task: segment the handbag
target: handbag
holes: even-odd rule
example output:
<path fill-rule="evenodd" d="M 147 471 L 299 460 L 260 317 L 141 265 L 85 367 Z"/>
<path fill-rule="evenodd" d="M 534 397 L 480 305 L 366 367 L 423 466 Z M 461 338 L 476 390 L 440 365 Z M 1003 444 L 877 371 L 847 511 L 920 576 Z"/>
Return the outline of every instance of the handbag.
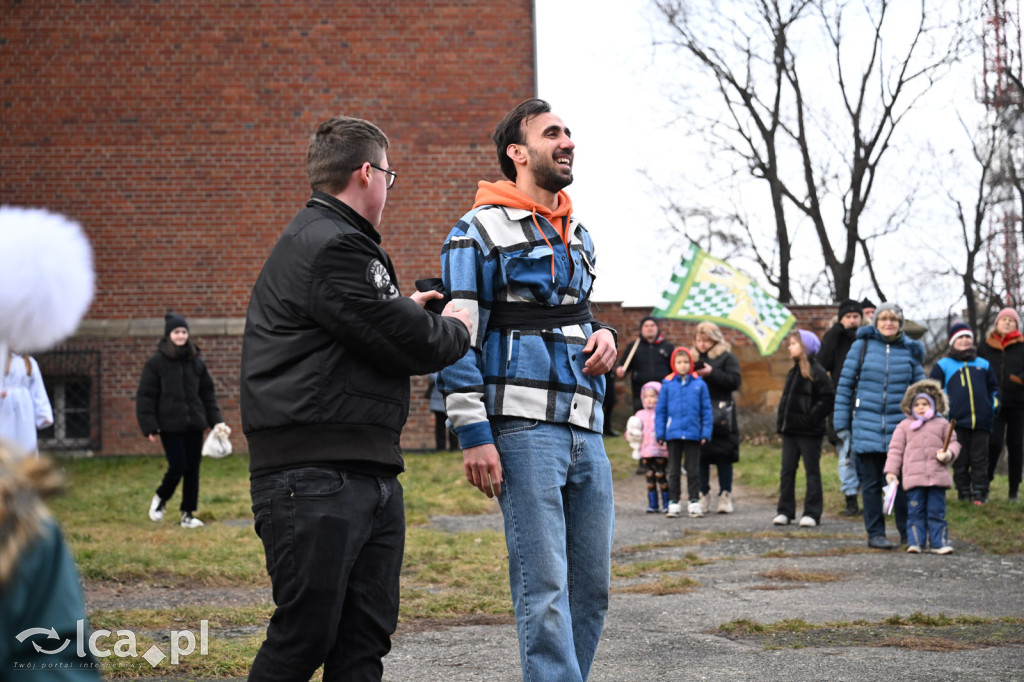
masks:
<path fill-rule="evenodd" d="M 215 426 L 210 432 L 204 442 L 202 449 L 202 455 L 214 458 L 222 458 L 232 453 L 232 446 L 229 437 L 231 430 L 226 424 L 220 423 Z"/>
<path fill-rule="evenodd" d="M 713 423 L 712 434 L 713 437 L 726 437 L 732 434 L 735 421 L 735 402 L 731 399 L 726 400 L 718 400 L 712 402 Z"/>

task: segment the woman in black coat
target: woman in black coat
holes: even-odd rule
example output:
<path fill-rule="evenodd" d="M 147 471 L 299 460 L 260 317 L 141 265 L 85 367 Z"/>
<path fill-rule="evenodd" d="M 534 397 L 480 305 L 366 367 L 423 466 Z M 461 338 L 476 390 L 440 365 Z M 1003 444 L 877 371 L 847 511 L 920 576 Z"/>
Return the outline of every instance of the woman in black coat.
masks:
<path fill-rule="evenodd" d="M 184 317 L 168 313 L 165 317 L 165 334 L 158 344 L 158 350 L 147 362 L 143 370 L 137 393 L 137 420 L 144 435 L 152 442 L 160 438 L 168 463 L 168 469 L 150 504 L 149 515 L 154 522 L 162 520 L 167 501 L 173 494 L 180 480 L 184 478 L 181 507 L 181 527 L 196 528 L 205 524 L 192 516 L 197 507 L 200 465 L 204 430 L 223 422 L 216 400 L 213 379 L 199 355 L 199 349 L 189 338 L 188 326 Z"/>
<path fill-rule="evenodd" d="M 1000 395 L 1001 409 L 993 421 L 993 430 L 989 443 L 988 466 L 988 479 L 991 484 L 1005 442 L 1007 451 L 1010 501 L 1017 503 L 1024 465 L 1024 338 L 1020 330 L 1020 316 L 1014 308 L 1005 308 L 998 313 L 994 327 L 983 344 L 979 344 L 978 355 L 987 360 L 1000 382 Z"/>
<path fill-rule="evenodd" d="M 734 509 L 731 494 L 733 474 L 733 464 L 739 460 L 739 434 L 732 392 L 741 386 L 740 364 L 731 351 L 731 345 L 724 337 L 718 326 L 710 322 L 702 322 L 697 326 L 694 347 L 699 354 L 696 373 L 707 385 L 716 419 L 711 439 L 702 446 L 700 464 L 700 505 L 706 514 L 710 509 L 710 467 L 713 463 L 717 471 L 719 490 L 717 508 L 717 513 L 732 513 Z M 718 417 L 725 410 L 729 416 L 727 423 L 719 424 Z"/>

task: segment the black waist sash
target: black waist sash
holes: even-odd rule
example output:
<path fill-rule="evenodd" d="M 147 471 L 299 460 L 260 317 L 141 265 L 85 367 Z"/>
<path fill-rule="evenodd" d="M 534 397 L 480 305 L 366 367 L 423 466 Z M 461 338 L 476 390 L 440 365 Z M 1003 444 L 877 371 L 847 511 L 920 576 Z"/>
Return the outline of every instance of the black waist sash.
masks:
<path fill-rule="evenodd" d="M 550 329 L 566 326 L 593 323 L 589 301 L 583 301 L 575 304 L 554 306 L 546 306 L 538 303 L 522 302 L 496 302 L 492 304 L 488 325 L 488 329 Z"/>

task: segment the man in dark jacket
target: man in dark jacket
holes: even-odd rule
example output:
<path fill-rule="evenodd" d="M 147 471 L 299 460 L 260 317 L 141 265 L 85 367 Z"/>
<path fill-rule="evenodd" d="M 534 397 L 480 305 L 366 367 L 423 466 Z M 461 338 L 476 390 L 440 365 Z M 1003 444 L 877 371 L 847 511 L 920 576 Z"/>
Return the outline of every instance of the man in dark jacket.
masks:
<path fill-rule="evenodd" d="M 320 124 L 311 141 L 306 164 L 313 195 L 280 237 L 253 287 L 243 340 L 240 397 L 243 426 L 250 448 L 251 493 L 257 533 L 263 541 L 276 608 L 250 672 L 249 680 L 306 680 L 323 664 L 325 679 L 382 679 L 382 662 L 397 624 L 400 570 L 404 548 L 405 526 L 402 488 L 396 476 L 405 469 L 398 440 L 409 411 L 410 376 L 441 370 L 469 350 L 469 314 L 448 304 L 441 316 L 426 311 L 423 304 L 440 292 L 400 296 L 395 270 L 376 229 L 396 173 L 388 168 L 386 135 L 371 123 L 357 118 L 337 117 Z"/>
<path fill-rule="evenodd" d="M 624 350 L 622 363 L 616 369 L 616 376 L 621 379 L 627 372 L 631 374 L 631 384 L 633 400 L 633 413 L 642 409 L 641 386 L 650 381 L 662 381 L 672 370 L 670 359 L 675 346 L 666 341 L 654 317 L 646 316 L 641 320 L 639 337 Z"/>
<path fill-rule="evenodd" d="M 862 322 L 862 304 L 852 299 L 846 299 L 839 304 L 837 321 L 825 334 L 822 338 L 818 361 L 830 375 L 834 390 L 838 387 L 840 375 L 848 352 L 856 337 L 858 329 Z M 858 503 L 859 475 L 856 467 L 858 459 L 850 456 L 850 441 L 839 439 L 834 430 L 831 415 L 827 424 L 828 436 L 831 443 L 836 446 L 841 492 L 845 495 L 846 507 L 842 513 L 847 516 L 854 516 L 859 513 Z"/>

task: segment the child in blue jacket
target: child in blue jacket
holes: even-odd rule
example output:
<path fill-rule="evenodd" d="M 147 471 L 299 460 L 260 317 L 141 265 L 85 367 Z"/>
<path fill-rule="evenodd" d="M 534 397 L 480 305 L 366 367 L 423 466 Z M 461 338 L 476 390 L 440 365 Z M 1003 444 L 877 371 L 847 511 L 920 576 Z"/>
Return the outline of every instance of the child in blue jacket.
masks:
<path fill-rule="evenodd" d="M 965 322 L 957 322 L 950 327 L 948 355 L 936 363 L 929 376 L 941 383 L 949 398 L 949 420 L 955 420 L 955 432 L 961 447 L 961 456 L 954 461 L 954 481 L 960 501 L 972 501 L 976 505 L 986 504 L 989 495 L 988 448 L 994 418 L 999 408 L 999 382 L 986 359 L 978 357 L 974 343 L 973 332 Z"/>
<path fill-rule="evenodd" d="M 711 403 L 707 386 L 694 372 L 694 363 L 691 351 L 685 347 L 676 347 L 671 356 L 672 373 L 663 380 L 655 415 L 655 430 L 657 441 L 667 443 L 669 458 L 668 480 L 669 484 L 669 501 L 667 517 L 676 518 L 680 515 L 681 469 L 685 467 L 687 479 L 689 516 L 696 518 L 704 515 L 699 502 L 700 491 L 699 470 L 701 446 L 711 438 L 713 421 Z"/>

